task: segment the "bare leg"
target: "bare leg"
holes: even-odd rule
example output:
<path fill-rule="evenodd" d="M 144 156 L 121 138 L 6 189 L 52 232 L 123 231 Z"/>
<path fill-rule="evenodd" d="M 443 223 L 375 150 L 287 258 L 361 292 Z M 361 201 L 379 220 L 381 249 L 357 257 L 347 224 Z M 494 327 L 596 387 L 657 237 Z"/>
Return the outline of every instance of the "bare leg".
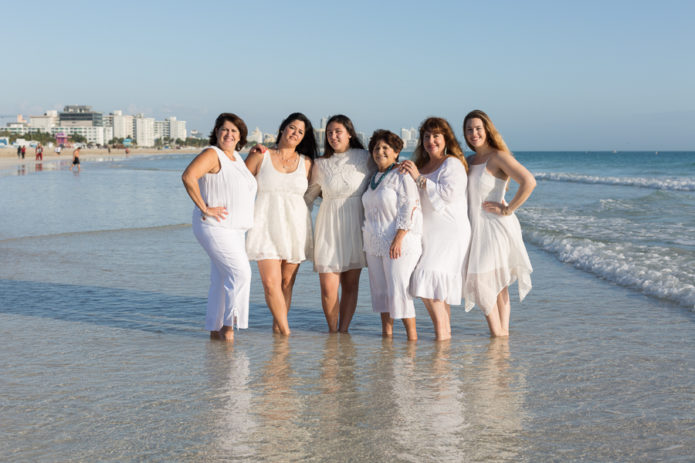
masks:
<path fill-rule="evenodd" d="M 340 301 L 340 318 L 339 331 L 343 333 L 347 333 L 351 321 L 355 312 L 357 303 L 359 287 L 359 281 L 361 270 L 361 269 L 354 269 L 343 272 L 340 275 L 341 294 Z"/>
<path fill-rule="evenodd" d="M 274 319 L 273 326 L 273 331 L 285 335 L 290 335 L 290 330 L 287 319 L 287 315 L 288 311 L 282 285 L 282 261 L 269 259 L 258 261 L 258 267 L 264 289 L 265 299 L 268 306 Z"/>
<path fill-rule="evenodd" d="M 510 305 L 509 296 L 507 286 L 498 294 L 496 303 L 489 313 L 486 317 L 490 331 L 491 336 L 496 337 L 507 337 L 509 333 Z"/>
<path fill-rule="evenodd" d="M 440 341 L 447 340 L 451 338 L 450 322 L 448 305 L 444 301 L 422 298 L 423 302 L 429 313 L 433 323 L 435 332 L 435 340 Z"/>
<path fill-rule="evenodd" d="M 219 333 L 219 338 L 223 341 L 229 342 L 233 342 L 234 340 L 234 331 L 233 327 L 224 325 L 220 330 Z"/>
<path fill-rule="evenodd" d="M 218 340 L 220 339 L 220 335 L 219 331 L 210 331 L 210 339 L 214 340 Z"/>
<path fill-rule="evenodd" d="M 383 312 L 379 315 L 381 316 L 382 330 L 382 337 L 392 337 L 393 333 L 393 320 L 388 312 Z"/>
<path fill-rule="evenodd" d="M 319 275 L 321 291 L 322 306 L 328 326 L 329 332 L 334 333 L 338 331 L 339 311 L 339 299 L 338 294 L 340 283 L 340 273 L 320 273 Z"/>
<path fill-rule="evenodd" d="M 406 332 L 408 341 L 417 341 L 416 321 L 415 316 L 411 318 L 406 318 L 402 319 Z"/>

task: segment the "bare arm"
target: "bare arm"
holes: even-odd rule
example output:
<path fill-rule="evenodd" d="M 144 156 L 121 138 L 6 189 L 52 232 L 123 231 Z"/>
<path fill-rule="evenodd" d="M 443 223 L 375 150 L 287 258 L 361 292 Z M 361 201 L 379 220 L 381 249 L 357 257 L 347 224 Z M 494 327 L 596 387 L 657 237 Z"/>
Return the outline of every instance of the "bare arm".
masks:
<path fill-rule="evenodd" d="M 259 168 L 263 160 L 264 153 L 259 150 L 254 152 L 250 152 L 245 161 L 246 166 L 253 175 L 256 176 Z"/>
<path fill-rule="evenodd" d="M 492 170 L 494 175 L 499 177 L 501 173 L 506 177 L 510 177 L 519 184 L 519 188 L 509 204 L 505 206 L 499 203 L 491 202 L 486 202 L 482 204 L 486 211 L 496 213 L 502 215 L 508 215 L 512 213 L 522 205 L 530 196 L 536 185 L 536 181 L 533 175 L 509 153 L 498 151 L 488 162 L 488 167 Z"/>
<path fill-rule="evenodd" d="M 196 206 L 201 210 L 203 217 L 210 216 L 215 218 L 219 221 L 225 218 L 227 214 L 226 208 L 220 207 L 208 206 L 203 199 L 198 184 L 198 180 L 208 173 L 217 173 L 220 169 L 220 163 L 217 154 L 214 150 L 209 148 L 200 153 L 188 166 L 184 171 L 182 175 L 182 180 L 187 192 Z"/>

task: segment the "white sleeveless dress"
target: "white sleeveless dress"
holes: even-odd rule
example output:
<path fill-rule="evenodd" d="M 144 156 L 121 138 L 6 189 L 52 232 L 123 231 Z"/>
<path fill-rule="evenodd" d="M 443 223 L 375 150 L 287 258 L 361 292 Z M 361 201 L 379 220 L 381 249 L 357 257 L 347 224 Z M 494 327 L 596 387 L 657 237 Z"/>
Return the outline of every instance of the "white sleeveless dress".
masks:
<path fill-rule="evenodd" d="M 467 312 L 477 304 L 487 316 L 496 304 L 497 296 L 501 290 L 518 280 L 520 300 L 523 300 L 532 287 L 530 275 L 532 268 L 523 240 L 519 221 L 515 215 L 504 216 L 483 211 L 482 204 L 485 200 L 503 203 L 508 180 L 499 179 L 488 172 L 485 164 L 470 165 L 468 184 L 469 215 L 472 229 L 472 237 L 464 288 L 465 308 Z"/>
<path fill-rule="evenodd" d="M 312 257 L 313 244 L 310 211 L 303 198 L 308 186 L 306 166 L 306 156 L 301 155 L 296 169 L 289 173 L 281 173 L 273 166 L 269 151 L 266 151 L 256 176 L 258 191 L 255 204 L 254 225 L 247 233 L 246 244 L 249 259 L 255 261 L 269 259 L 285 260 L 291 263 L 299 263 Z"/>

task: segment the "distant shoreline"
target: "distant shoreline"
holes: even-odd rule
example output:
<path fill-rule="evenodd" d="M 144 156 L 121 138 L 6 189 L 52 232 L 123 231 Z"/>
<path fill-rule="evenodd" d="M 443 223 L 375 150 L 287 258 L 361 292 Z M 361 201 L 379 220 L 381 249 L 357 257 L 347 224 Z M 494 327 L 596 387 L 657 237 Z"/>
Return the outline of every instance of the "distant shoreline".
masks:
<path fill-rule="evenodd" d="M 195 147 L 194 148 L 172 149 L 140 148 L 130 148 L 128 154 L 125 153 L 125 149 L 113 149 L 109 150 L 105 148 L 84 148 L 80 150 L 80 160 L 87 161 L 98 159 L 105 157 L 124 157 L 162 155 L 173 154 L 197 154 L 203 149 Z M 34 164 L 39 161 L 35 160 L 35 148 L 27 148 L 26 154 L 24 159 L 18 159 L 15 147 L 9 148 L 0 148 L 0 169 L 5 169 L 28 164 Z M 43 162 L 52 162 L 68 160 L 72 160 L 72 148 L 63 149 L 60 155 L 56 154 L 53 148 L 44 148 L 43 158 Z"/>

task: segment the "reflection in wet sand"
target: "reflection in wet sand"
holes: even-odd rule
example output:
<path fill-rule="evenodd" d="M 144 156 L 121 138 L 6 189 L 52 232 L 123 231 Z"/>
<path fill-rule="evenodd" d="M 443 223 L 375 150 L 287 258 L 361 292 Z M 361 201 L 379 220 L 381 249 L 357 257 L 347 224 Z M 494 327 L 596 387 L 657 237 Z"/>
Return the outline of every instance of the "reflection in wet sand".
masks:
<path fill-rule="evenodd" d="M 258 429 L 251 440 L 257 443 L 260 460 L 267 461 L 301 461 L 306 459 L 308 449 L 305 443 L 308 439 L 307 431 L 298 424 L 303 407 L 303 398 L 298 392 L 301 382 L 294 373 L 291 360 L 291 339 L 285 336 L 273 335 L 271 356 L 261 367 L 261 374 L 258 386 L 254 388 L 259 395 L 254 404 L 259 423 Z"/>
<path fill-rule="evenodd" d="M 251 412 L 252 400 L 252 394 L 249 388 L 249 377 L 250 371 L 248 358 L 243 351 L 235 350 L 233 345 L 217 342 L 209 342 L 206 354 L 206 369 L 209 382 L 210 412 L 209 424 L 213 449 L 208 453 L 219 458 L 227 458 L 231 460 L 250 459 L 256 455 L 256 449 L 249 438 L 258 426 Z"/>

